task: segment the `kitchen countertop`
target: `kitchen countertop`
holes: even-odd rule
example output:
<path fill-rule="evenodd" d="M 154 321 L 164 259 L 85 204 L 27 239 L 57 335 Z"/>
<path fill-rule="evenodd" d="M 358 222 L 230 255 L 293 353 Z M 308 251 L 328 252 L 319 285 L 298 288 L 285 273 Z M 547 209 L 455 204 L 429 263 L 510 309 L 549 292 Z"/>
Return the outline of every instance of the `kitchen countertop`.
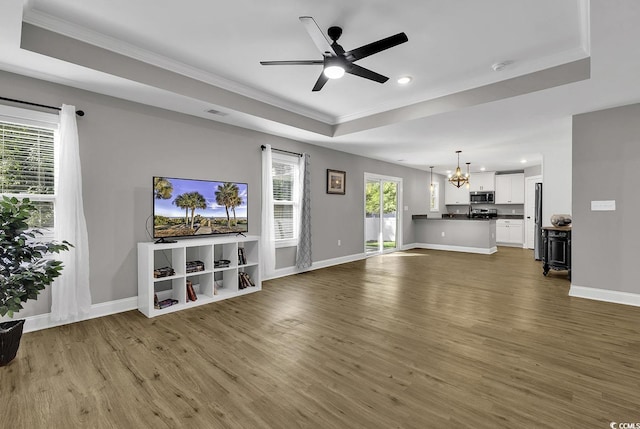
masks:
<path fill-rule="evenodd" d="M 572 230 L 571 225 L 567 225 L 569 226 L 543 226 L 542 229 L 544 230 L 563 231 L 570 231 Z"/>
<path fill-rule="evenodd" d="M 479 221 L 483 221 L 501 219 L 524 219 L 524 215 L 513 215 L 515 214 L 499 215 L 494 218 L 468 218 L 466 214 L 454 214 L 450 216 L 445 214 L 446 215 L 431 214 L 433 215 L 423 214 L 416 214 L 412 216 L 412 220 L 463 220 L 468 221 L 472 220 Z"/>
<path fill-rule="evenodd" d="M 448 218 L 431 218 L 425 219 L 423 220 L 438 221 L 479 221 L 484 222 L 494 220 L 495 222 L 495 218 L 491 219 L 483 218 L 478 218 L 456 217 L 450 218 L 446 217 Z"/>
<path fill-rule="evenodd" d="M 429 217 L 423 214 L 421 215 L 412 215 L 412 220 L 418 220 L 441 221 L 488 221 L 496 219 L 476 218 L 469 218 L 465 215 L 460 215 L 452 217 L 436 217 L 436 215 Z"/>

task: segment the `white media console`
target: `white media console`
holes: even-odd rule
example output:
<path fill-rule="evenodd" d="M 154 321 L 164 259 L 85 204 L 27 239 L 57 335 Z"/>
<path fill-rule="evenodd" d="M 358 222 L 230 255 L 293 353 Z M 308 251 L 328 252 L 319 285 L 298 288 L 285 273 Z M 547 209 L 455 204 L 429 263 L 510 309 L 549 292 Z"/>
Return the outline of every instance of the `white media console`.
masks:
<path fill-rule="evenodd" d="M 149 318 L 254 292 L 261 290 L 259 251 L 259 236 L 238 236 L 184 239 L 173 243 L 158 243 L 148 242 L 138 243 L 138 309 Z M 178 302 L 164 308 L 159 308 L 154 304 L 165 300 L 174 300 Z M 172 275 L 159 277 L 157 270 L 167 267 L 173 270 Z M 197 261 L 198 271 L 187 272 L 187 263 Z M 187 283 L 190 283 L 197 299 L 190 299 L 187 290 Z M 228 265 L 219 266 L 222 260 L 229 261 Z M 252 287 L 248 279 L 254 284 Z M 245 256 L 243 261 L 240 255 Z"/>

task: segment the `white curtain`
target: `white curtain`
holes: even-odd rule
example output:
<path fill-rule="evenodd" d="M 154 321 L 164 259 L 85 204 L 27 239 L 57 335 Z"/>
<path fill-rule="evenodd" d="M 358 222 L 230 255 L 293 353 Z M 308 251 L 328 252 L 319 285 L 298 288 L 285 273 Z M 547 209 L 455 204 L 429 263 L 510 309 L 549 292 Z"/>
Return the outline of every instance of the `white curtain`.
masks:
<path fill-rule="evenodd" d="M 68 251 L 55 255 L 55 258 L 62 261 L 64 266 L 61 276 L 57 278 L 52 286 L 52 299 L 51 318 L 55 321 L 72 320 L 89 312 L 91 304 L 89 281 L 89 259 L 88 236 L 83 207 L 81 169 L 79 153 L 79 144 L 76 120 L 75 106 L 63 105 L 60 115 L 60 124 L 58 144 L 58 155 L 56 161 L 56 195 L 55 218 L 55 236 L 58 241 L 66 240 L 75 246 Z"/>
<path fill-rule="evenodd" d="M 298 222 L 299 230 L 296 259 L 296 267 L 300 269 L 310 268 L 312 264 L 311 241 L 311 212 L 310 183 L 310 158 L 309 154 L 303 154 L 299 160 L 299 178 L 298 183 L 300 188 L 297 193 L 298 198 L 299 216 Z"/>
<path fill-rule="evenodd" d="M 267 144 L 262 152 L 262 210 L 261 241 L 261 252 L 262 256 L 261 261 L 263 279 L 271 277 L 275 270 L 275 240 L 273 200 L 272 156 L 272 151 L 271 146 Z"/>

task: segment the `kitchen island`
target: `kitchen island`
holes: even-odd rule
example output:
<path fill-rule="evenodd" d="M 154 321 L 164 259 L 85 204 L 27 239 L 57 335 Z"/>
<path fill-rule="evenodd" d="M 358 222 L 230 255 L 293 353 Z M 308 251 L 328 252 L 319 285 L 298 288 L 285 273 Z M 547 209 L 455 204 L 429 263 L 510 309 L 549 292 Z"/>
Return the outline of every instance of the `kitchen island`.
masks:
<path fill-rule="evenodd" d="M 497 252 L 496 239 L 496 219 L 472 219 L 465 217 L 428 217 L 428 215 L 412 215 L 415 234 L 415 247 L 429 249 L 455 251 L 471 253 L 491 254 Z"/>

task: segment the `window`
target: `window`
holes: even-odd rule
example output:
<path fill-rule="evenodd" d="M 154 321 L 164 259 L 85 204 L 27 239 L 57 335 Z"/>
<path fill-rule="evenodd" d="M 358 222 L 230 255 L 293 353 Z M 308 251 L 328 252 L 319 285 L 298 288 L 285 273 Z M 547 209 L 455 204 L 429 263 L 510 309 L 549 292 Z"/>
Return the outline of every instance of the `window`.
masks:
<path fill-rule="evenodd" d="M 434 182 L 430 187 L 430 211 L 433 212 L 438 212 L 439 210 L 439 184 L 438 182 Z"/>
<path fill-rule="evenodd" d="M 280 247 L 293 246 L 297 245 L 298 233 L 298 202 L 299 176 L 298 157 L 274 153 L 272 160 L 272 168 L 274 211 L 274 226 L 276 247 Z"/>
<path fill-rule="evenodd" d="M 20 198 L 28 198 L 35 203 L 39 210 L 28 221 L 30 226 L 42 230 L 46 239 L 53 238 L 55 195 L 55 171 L 54 142 L 57 128 L 56 124 L 32 120 L 45 118 L 49 121 L 57 121 L 57 115 L 53 115 L 0 106 L 0 165 L 0 194 Z"/>

